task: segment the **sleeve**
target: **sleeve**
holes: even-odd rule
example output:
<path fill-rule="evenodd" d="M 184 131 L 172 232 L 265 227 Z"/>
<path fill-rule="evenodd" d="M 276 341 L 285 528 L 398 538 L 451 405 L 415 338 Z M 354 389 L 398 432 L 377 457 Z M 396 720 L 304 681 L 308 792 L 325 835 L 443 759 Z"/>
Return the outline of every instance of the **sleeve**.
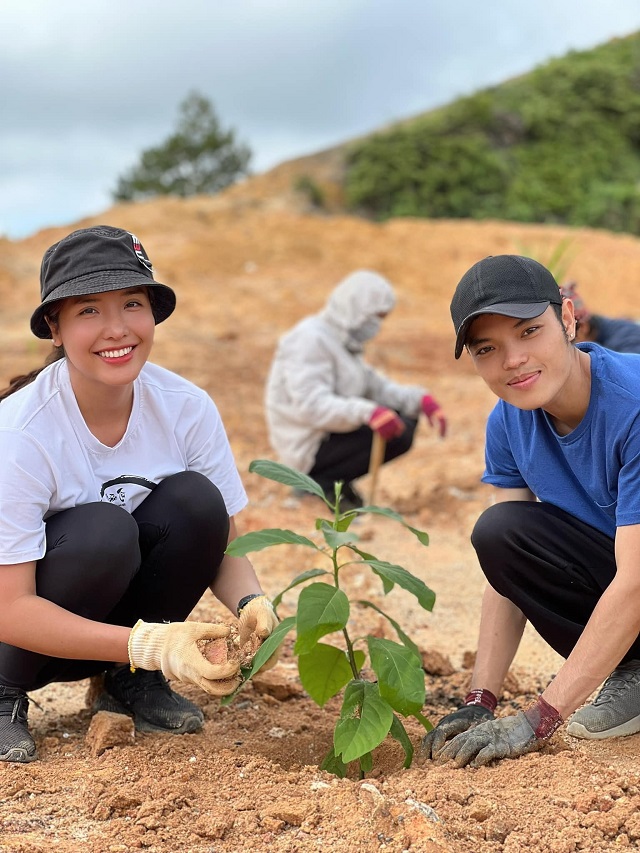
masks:
<path fill-rule="evenodd" d="M 338 356 L 331 351 L 330 346 L 320 335 L 311 333 L 297 335 L 286 342 L 278 356 L 292 414 L 301 423 L 330 432 L 347 432 L 367 423 L 378 403 L 358 395 L 339 395 L 335 393 L 335 377 L 338 365 L 336 360 Z M 353 360 L 352 370 L 358 377 L 358 383 L 364 388 L 362 363 L 344 350 L 344 358 Z"/>
<path fill-rule="evenodd" d="M 621 449 L 622 463 L 618 477 L 618 484 L 616 508 L 616 526 L 622 526 L 640 524 L 640 491 L 637 486 L 640 481 L 640 418 L 636 418 Z"/>
<path fill-rule="evenodd" d="M 52 495 L 56 487 L 54 474 L 48 456 L 35 441 L 16 430 L 3 430 L 0 434 L 0 447 L 3 461 L 0 467 L 0 565 L 4 565 L 39 560 L 44 556 L 46 545 L 44 520 L 51 504 Z"/>
<path fill-rule="evenodd" d="M 501 488 L 523 488 L 528 487 L 518 467 L 510 444 L 504 417 L 504 409 L 500 401 L 489 415 L 486 428 L 485 455 L 485 471 L 482 477 L 482 482 Z"/>
<path fill-rule="evenodd" d="M 405 416 L 415 418 L 420 414 L 422 397 L 428 393 L 427 389 L 420 386 L 399 384 L 366 364 L 367 376 L 367 396 L 378 404 L 398 411 Z"/>
<path fill-rule="evenodd" d="M 185 438 L 188 469 L 200 472 L 218 487 L 223 497 L 229 516 L 233 516 L 246 506 L 248 501 L 233 455 L 229 441 L 219 412 L 214 402 L 203 390 L 199 409 L 191 421 L 191 425 L 186 434 Z"/>

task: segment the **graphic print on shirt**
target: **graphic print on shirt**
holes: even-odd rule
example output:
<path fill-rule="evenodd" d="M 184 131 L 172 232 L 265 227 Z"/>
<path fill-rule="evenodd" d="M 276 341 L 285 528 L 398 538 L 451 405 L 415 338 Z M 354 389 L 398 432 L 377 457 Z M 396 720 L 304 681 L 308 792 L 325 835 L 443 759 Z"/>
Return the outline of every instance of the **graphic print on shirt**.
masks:
<path fill-rule="evenodd" d="M 139 505 L 149 492 L 156 488 L 156 483 L 141 476 L 131 475 L 121 475 L 102 484 L 100 492 L 100 498 L 102 502 L 107 502 L 121 507 L 131 513 L 131 507 Z M 139 500 L 132 504 L 133 496 L 140 496 Z"/>

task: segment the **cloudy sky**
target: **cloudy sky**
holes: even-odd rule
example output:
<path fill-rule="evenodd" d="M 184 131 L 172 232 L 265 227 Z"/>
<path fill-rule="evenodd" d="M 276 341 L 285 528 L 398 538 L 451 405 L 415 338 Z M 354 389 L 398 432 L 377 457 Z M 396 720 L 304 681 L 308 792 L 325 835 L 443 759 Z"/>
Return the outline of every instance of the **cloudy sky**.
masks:
<path fill-rule="evenodd" d="M 525 72 L 572 49 L 587 49 L 612 38 L 640 30 L 640 2 L 631 0 L 489 0 L 275 0 L 2 0 L 0 7 L 0 152 L 0 234 L 16 239 L 49 225 L 73 224 L 79 218 L 108 208 L 118 176 L 134 164 L 142 150 L 163 141 L 175 128 L 178 106 L 190 90 L 198 90 L 211 100 L 224 127 L 232 127 L 253 152 L 252 170 L 259 173 L 287 159 L 322 149 Z"/>

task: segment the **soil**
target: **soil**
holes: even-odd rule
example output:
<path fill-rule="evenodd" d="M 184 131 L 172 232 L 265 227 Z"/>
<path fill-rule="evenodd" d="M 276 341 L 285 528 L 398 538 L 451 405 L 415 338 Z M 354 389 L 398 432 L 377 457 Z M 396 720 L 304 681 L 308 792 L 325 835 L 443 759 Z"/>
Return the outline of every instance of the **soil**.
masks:
<path fill-rule="evenodd" d="M 468 535 L 487 498 L 481 483 L 484 421 L 494 401 L 465 356 L 456 363 L 447 304 L 460 275 L 481 256 L 503 252 L 530 253 L 545 263 L 564 239 L 569 239 L 567 276 L 577 280 L 592 309 L 612 315 L 639 316 L 640 239 L 594 231 L 493 222 L 397 220 L 381 225 L 349 217 L 312 215 L 251 190 L 251 184 L 226 196 L 122 205 L 75 226 L 107 222 L 137 232 L 156 265 L 157 278 L 176 287 L 180 304 L 173 317 L 158 328 L 154 360 L 192 379 L 212 393 L 222 413 L 250 499 L 237 521 L 242 533 L 266 527 L 288 527 L 311 537 L 324 506 L 312 497 L 295 498 L 287 488 L 247 473 L 252 458 L 271 458 L 262 411 L 263 384 L 277 336 L 306 314 L 318 309 L 339 278 L 356 268 L 368 267 L 386 274 L 396 286 L 399 304 L 367 351 L 370 360 L 399 381 L 426 384 L 446 409 L 450 434 L 442 441 L 422 424 L 411 452 L 381 470 L 374 501 L 402 513 L 409 524 L 430 533 L 428 548 L 390 519 L 366 517 L 357 524 L 368 551 L 409 568 L 437 593 L 433 613 L 422 611 L 411 596 L 396 588 L 386 597 L 378 580 L 356 566 L 344 578 L 350 598 L 367 598 L 393 616 L 424 652 L 427 693 L 425 713 L 433 722 L 457 707 L 468 688 L 483 582 Z M 231 851 L 421 851 L 425 853 L 609 850 L 640 846 L 640 769 L 637 737 L 583 743 L 560 730 L 542 752 L 474 770 L 424 763 L 403 770 L 401 749 L 391 740 L 376 751 L 374 771 L 365 779 L 335 777 L 317 768 L 332 741 L 339 699 L 320 709 L 302 691 L 289 641 L 277 666 L 245 687 L 229 707 L 191 686 L 178 687 L 203 709 L 206 719 L 202 733 L 179 736 L 133 733 L 126 723 L 99 747 L 86 699 L 89 683 L 54 684 L 33 693 L 29 717 L 41 760 L 28 765 L 0 764 L 0 851 L 118 853 L 134 850 L 227 853 Z M 5 379 L 39 365 L 49 346 L 29 335 L 27 318 L 37 302 L 39 261 L 45 248 L 76 226 L 44 231 L 20 242 L 0 241 L 0 290 L 3 336 L 0 373 Z M 500 698 L 499 713 L 506 714 L 528 703 L 549 682 L 562 661 L 528 628 Z M 273 596 L 313 562 L 305 549 L 285 545 L 253 555 L 266 592 Z M 353 606 L 353 633 L 390 636 L 387 623 L 372 611 Z M 194 611 L 193 618 L 215 620 L 229 616 L 208 593 Z M 281 617 L 291 614 L 296 595 L 291 591 L 278 609 Z M 423 730 L 410 720 L 408 730 L 416 748 Z"/>

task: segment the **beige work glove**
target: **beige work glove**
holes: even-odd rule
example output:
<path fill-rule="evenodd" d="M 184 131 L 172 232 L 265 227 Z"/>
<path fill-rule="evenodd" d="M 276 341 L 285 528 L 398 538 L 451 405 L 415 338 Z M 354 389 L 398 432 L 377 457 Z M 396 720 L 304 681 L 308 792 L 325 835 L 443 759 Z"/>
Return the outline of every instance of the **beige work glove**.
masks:
<path fill-rule="evenodd" d="M 270 599 L 264 594 L 250 600 L 239 612 L 239 642 L 242 647 L 248 642 L 253 634 L 262 642 L 271 634 L 279 622 Z M 278 661 L 280 654 L 281 646 L 274 653 L 260 668 L 261 672 L 272 668 Z"/>
<path fill-rule="evenodd" d="M 166 678 L 194 684 L 210 694 L 218 696 L 230 695 L 241 682 L 238 660 L 228 660 L 219 664 L 209 663 L 197 645 L 197 640 L 211 640 L 225 638 L 231 633 L 228 625 L 196 622 L 146 623 L 140 620 L 131 629 L 128 646 L 131 669 L 161 670 Z"/>

